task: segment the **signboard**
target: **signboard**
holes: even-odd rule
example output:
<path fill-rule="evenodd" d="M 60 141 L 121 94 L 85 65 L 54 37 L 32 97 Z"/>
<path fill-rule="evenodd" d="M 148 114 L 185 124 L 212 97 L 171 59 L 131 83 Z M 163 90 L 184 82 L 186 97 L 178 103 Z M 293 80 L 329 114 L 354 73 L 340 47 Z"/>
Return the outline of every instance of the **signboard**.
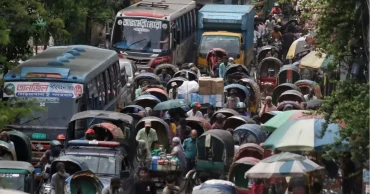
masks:
<path fill-rule="evenodd" d="M 219 41 L 220 40 L 234 40 L 239 41 L 239 37 L 235 36 L 231 36 L 215 35 L 204 35 L 203 40 L 215 40 Z"/>
<path fill-rule="evenodd" d="M 231 24 L 240 24 L 241 22 L 241 20 L 224 19 L 208 19 L 204 18 L 203 21 L 205 23 L 216 23 Z"/>
<path fill-rule="evenodd" d="M 158 30 L 164 28 L 162 29 L 167 29 L 168 27 L 169 26 L 165 23 L 163 23 L 163 25 L 161 20 L 156 20 L 138 19 L 120 19 L 118 20 L 117 21 L 117 25 L 127 26 L 140 28 L 145 29 L 154 29 Z"/>
<path fill-rule="evenodd" d="M 82 96 L 83 92 L 83 84 L 68 83 L 50 82 L 5 82 L 4 97 L 36 97 L 41 98 L 39 97 L 52 98 L 78 98 Z"/>

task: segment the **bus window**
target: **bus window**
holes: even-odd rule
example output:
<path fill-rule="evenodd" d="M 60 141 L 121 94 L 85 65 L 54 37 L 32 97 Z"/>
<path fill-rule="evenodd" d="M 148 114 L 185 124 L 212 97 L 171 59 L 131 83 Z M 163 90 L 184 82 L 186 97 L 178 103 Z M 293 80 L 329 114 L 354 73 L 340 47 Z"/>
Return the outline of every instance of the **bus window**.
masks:
<path fill-rule="evenodd" d="M 180 37 L 182 38 L 181 41 L 181 42 L 185 40 L 186 38 L 186 36 L 187 32 L 185 28 L 186 28 L 185 23 L 185 16 L 184 15 L 180 17 L 181 27 L 182 36 Z"/>
<path fill-rule="evenodd" d="M 124 86 L 122 82 L 121 83 L 121 79 L 120 76 L 121 78 L 120 65 L 118 61 L 115 65 L 115 72 L 117 79 L 117 89 L 119 94 L 120 92 L 121 87 L 122 87 Z"/>
<path fill-rule="evenodd" d="M 114 64 L 110 66 L 109 69 L 110 78 L 112 86 L 113 96 L 116 97 L 117 93 L 117 80 L 116 73 L 114 69 L 115 69 L 115 64 Z"/>
<path fill-rule="evenodd" d="M 112 89 L 112 87 L 109 76 L 111 75 L 109 75 L 109 71 L 107 68 L 104 72 L 105 81 L 104 79 L 106 86 L 106 92 L 107 90 L 106 97 L 106 104 L 107 104 L 112 101 L 114 97 Z"/>
<path fill-rule="evenodd" d="M 186 25 L 187 31 L 186 38 L 190 37 L 191 35 L 191 27 L 190 22 L 191 24 L 190 16 L 190 12 L 189 12 L 185 14 L 184 17 Z"/>
<path fill-rule="evenodd" d="M 197 21 L 196 17 L 197 19 L 196 15 L 196 11 L 194 10 L 192 10 L 191 13 L 192 13 L 192 17 L 193 31 L 192 33 L 195 33 L 197 28 Z"/>
<path fill-rule="evenodd" d="M 183 38 L 183 36 L 182 23 L 180 18 L 178 18 L 176 22 L 177 24 L 177 26 L 178 36 L 179 34 L 178 39 L 179 37 L 178 43 L 182 42 Z"/>
<path fill-rule="evenodd" d="M 105 97 L 106 93 L 105 88 L 103 76 L 102 74 L 99 74 L 96 81 L 97 83 L 99 97 L 98 110 L 101 110 L 105 105 L 106 98 Z"/>
<path fill-rule="evenodd" d="M 193 27 L 194 29 L 193 20 L 193 11 L 192 11 L 188 13 L 189 15 L 189 21 L 190 29 L 190 33 L 192 36 L 194 32 Z"/>
<path fill-rule="evenodd" d="M 96 104 L 98 103 L 98 96 L 97 91 L 96 80 L 94 79 L 87 84 L 88 92 L 87 90 L 88 94 L 88 104 L 87 102 L 88 109 L 93 110 L 97 109 L 96 108 Z"/>

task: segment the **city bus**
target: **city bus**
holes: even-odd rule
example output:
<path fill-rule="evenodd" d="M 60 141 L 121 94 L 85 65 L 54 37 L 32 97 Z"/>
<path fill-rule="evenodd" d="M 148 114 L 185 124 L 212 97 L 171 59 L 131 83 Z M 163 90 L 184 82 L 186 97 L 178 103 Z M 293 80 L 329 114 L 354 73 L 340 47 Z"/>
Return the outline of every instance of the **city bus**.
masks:
<path fill-rule="evenodd" d="M 158 65 L 162 63 L 170 63 L 175 64 L 179 63 L 192 62 L 195 60 L 196 22 L 197 24 L 196 2 L 187 0 L 152 0 L 148 1 L 144 0 L 137 3 L 118 12 L 115 19 L 111 35 L 110 47 L 118 52 L 120 58 L 126 58 L 135 62 L 139 70 L 143 70 L 152 71 Z"/>
<path fill-rule="evenodd" d="M 35 164 L 41 156 L 49 147 L 49 142 L 55 139 L 58 134 L 65 134 L 69 122 L 72 116 L 80 111 L 93 110 L 107 110 L 114 111 L 125 106 L 126 98 L 130 98 L 126 87 L 127 76 L 120 71 L 120 67 L 118 55 L 115 51 L 88 46 L 57 46 L 51 47 L 14 68 L 4 76 L 4 84 L 3 99 L 12 102 L 19 98 L 21 102 L 30 101 L 41 108 L 37 111 L 33 111 L 31 115 L 19 119 L 9 127 L 20 131 L 30 137 L 31 141 L 35 150 L 33 150 L 33 161 Z"/>

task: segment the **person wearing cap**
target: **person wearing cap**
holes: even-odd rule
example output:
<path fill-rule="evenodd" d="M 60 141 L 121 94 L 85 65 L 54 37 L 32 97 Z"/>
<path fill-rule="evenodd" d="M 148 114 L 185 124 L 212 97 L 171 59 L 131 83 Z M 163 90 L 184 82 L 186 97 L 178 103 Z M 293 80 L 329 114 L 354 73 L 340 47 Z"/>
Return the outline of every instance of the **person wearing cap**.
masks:
<path fill-rule="evenodd" d="M 215 107 L 212 105 L 210 105 L 207 110 L 207 112 L 208 113 L 204 114 L 204 119 L 205 119 L 209 122 L 210 122 L 210 118 L 211 118 L 215 111 Z"/>
<path fill-rule="evenodd" d="M 155 129 L 151 128 L 151 121 L 147 120 L 146 122 L 145 120 L 145 127 L 139 130 L 136 136 L 136 141 L 142 140 L 146 142 L 147 142 L 147 149 L 150 153 L 152 151 L 155 146 L 155 145 L 158 141 L 158 139 L 157 134 Z"/>
<path fill-rule="evenodd" d="M 135 98 L 139 97 L 142 93 L 142 89 L 148 85 L 148 82 L 147 81 L 143 81 L 139 87 L 135 90 Z"/>
<path fill-rule="evenodd" d="M 271 96 L 267 96 L 265 100 L 265 103 L 261 109 L 260 113 L 259 114 L 260 118 L 261 117 L 263 113 L 274 111 L 276 111 L 277 107 L 272 104 L 272 98 Z"/>
<path fill-rule="evenodd" d="M 171 122 L 171 118 L 169 114 L 165 114 L 163 117 L 163 119 L 170 127 L 170 134 L 169 134 L 172 139 L 175 135 L 176 133 L 176 126 L 175 124 Z"/>
<path fill-rule="evenodd" d="M 172 88 L 170 89 L 168 94 L 170 99 L 177 99 L 178 95 L 178 86 L 176 82 L 172 82 L 171 85 Z"/>
<path fill-rule="evenodd" d="M 182 148 L 181 139 L 179 137 L 175 137 L 172 139 L 172 143 L 173 149 L 172 147 L 171 155 L 178 158 L 180 163 L 179 165 L 180 169 L 178 170 L 185 170 L 187 163 L 183 147 Z"/>
<path fill-rule="evenodd" d="M 199 117 L 203 118 L 203 115 L 199 110 L 201 106 L 198 102 L 194 102 L 191 104 L 192 110 L 188 111 L 187 114 L 188 117 L 194 117 L 192 116 Z"/>
<path fill-rule="evenodd" d="M 239 97 L 235 96 L 237 95 L 237 91 L 235 89 L 231 89 L 230 94 L 231 95 L 227 97 L 226 109 L 227 108 L 233 109 L 237 108 L 237 105 L 240 101 Z"/>
<path fill-rule="evenodd" d="M 216 116 L 216 122 L 212 125 L 211 129 L 221 129 L 223 128 L 223 124 L 225 120 L 226 116 L 224 114 L 220 113 L 219 112 Z"/>
<path fill-rule="evenodd" d="M 229 63 L 231 64 L 235 64 L 234 58 L 232 57 L 229 58 Z"/>
<path fill-rule="evenodd" d="M 85 133 L 85 139 L 88 140 L 93 141 L 91 140 L 96 140 L 96 135 L 94 130 L 92 129 L 88 129 Z"/>

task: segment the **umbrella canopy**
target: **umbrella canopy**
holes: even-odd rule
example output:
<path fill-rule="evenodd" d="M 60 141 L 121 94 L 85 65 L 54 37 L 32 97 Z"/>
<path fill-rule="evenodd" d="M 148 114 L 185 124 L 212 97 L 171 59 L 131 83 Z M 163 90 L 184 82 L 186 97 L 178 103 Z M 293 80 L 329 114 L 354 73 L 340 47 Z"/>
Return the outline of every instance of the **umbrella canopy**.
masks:
<path fill-rule="evenodd" d="M 261 123 L 265 123 L 272 118 L 277 115 L 281 113 L 283 111 L 269 111 L 271 112 L 266 112 L 261 115 L 260 121 Z"/>
<path fill-rule="evenodd" d="M 286 59 L 293 59 L 295 56 L 297 54 L 307 50 L 310 50 L 308 46 L 307 48 L 305 47 L 308 43 L 306 41 L 306 36 L 302 37 L 301 37 L 294 41 L 290 47 L 287 54 Z"/>
<path fill-rule="evenodd" d="M 305 175 L 305 173 L 315 171 L 324 168 L 303 156 L 287 152 L 274 155 L 263 160 L 258 163 L 245 173 L 245 177 L 256 178 L 281 178 L 289 176 L 292 177 L 301 177 Z"/>
<path fill-rule="evenodd" d="M 154 110 L 168 110 L 178 108 L 188 108 L 190 104 L 189 101 L 188 101 L 184 99 L 173 99 L 175 100 L 170 100 L 163 102 L 157 104 L 154 108 Z"/>
<path fill-rule="evenodd" d="M 266 122 L 262 127 L 263 130 L 266 131 L 272 132 L 278 128 L 282 125 L 289 119 L 297 119 L 312 118 L 312 115 L 305 115 L 310 113 L 306 112 L 308 111 L 300 110 L 291 110 L 289 111 L 285 111 L 278 114 Z"/>
<path fill-rule="evenodd" d="M 334 123 L 328 125 L 328 127 L 323 136 L 322 135 L 323 123 L 325 123 L 324 119 L 311 118 L 311 119 L 292 120 L 288 120 L 282 125 L 275 130 L 264 143 L 263 147 L 270 149 L 278 149 L 282 151 L 323 151 L 323 146 L 335 143 L 335 141 L 339 139 L 339 125 Z"/>
<path fill-rule="evenodd" d="M 331 55 L 327 56 L 327 55 L 323 53 L 320 58 L 318 55 L 318 52 L 314 51 L 312 51 L 304 57 L 301 59 L 299 67 L 302 68 L 307 68 L 318 69 L 322 68 L 323 69 L 327 69 L 329 62 L 333 60 L 333 56 Z"/>

